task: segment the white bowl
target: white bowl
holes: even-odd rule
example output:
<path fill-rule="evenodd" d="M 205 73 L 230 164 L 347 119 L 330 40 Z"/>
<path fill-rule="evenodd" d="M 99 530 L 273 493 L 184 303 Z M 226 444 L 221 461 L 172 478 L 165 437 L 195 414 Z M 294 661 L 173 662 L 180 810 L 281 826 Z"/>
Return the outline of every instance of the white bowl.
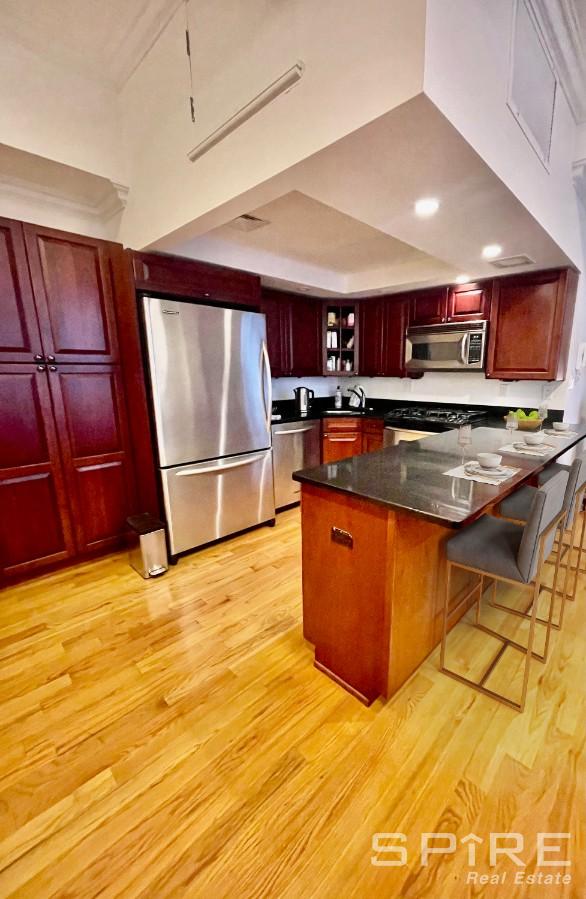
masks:
<path fill-rule="evenodd" d="M 539 445 L 543 443 L 545 435 L 543 431 L 539 431 L 535 432 L 527 432 L 523 433 L 523 438 L 526 444 L 531 445 Z"/>
<path fill-rule="evenodd" d="M 499 467 L 502 460 L 502 456 L 495 453 L 486 453 L 482 452 L 477 454 L 477 460 L 481 467 L 485 469 L 493 469 Z"/>
<path fill-rule="evenodd" d="M 556 421 L 552 423 L 553 425 L 553 429 L 557 431 L 565 431 L 569 429 L 569 427 L 568 423 L 561 421 Z"/>

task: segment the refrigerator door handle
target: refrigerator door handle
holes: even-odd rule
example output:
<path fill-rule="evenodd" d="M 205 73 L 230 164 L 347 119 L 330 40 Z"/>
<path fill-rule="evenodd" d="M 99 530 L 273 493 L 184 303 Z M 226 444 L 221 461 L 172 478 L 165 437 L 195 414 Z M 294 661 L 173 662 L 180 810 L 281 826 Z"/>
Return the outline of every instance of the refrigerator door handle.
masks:
<path fill-rule="evenodd" d="M 220 465 L 207 466 L 184 470 L 177 472 L 177 477 L 185 477 L 195 475 L 221 472 L 226 470 L 253 464 L 259 460 L 259 456 L 255 454 L 252 458 L 231 463 Z"/>
<path fill-rule="evenodd" d="M 263 401 L 265 406 L 266 422 L 267 432 L 271 434 L 272 406 L 272 391 L 271 370 L 266 341 L 263 340 L 261 350 L 261 378 L 263 382 L 262 393 L 263 391 Z M 265 389 L 265 380 L 266 382 L 266 392 Z"/>
<path fill-rule="evenodd" d="M 287 430 L 285 431 L 274 431 L 272 436 L 281 436 L 299 433 L 304 433 L 314 429 L 310 425 L 309 427 L 305 427 Z"/>

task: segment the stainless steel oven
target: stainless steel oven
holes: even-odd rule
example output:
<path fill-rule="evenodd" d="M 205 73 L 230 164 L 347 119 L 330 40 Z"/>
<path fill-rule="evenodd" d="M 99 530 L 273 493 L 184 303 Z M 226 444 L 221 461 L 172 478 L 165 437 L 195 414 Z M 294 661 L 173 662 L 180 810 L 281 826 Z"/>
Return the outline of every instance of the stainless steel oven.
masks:
<path fill-rule="evenodd" d="M 487 334 L 487 322 L 475 322 L 468 324 L 451 324 L 408 328 L 406 343 L 406 366 L 408 371 L 469 371 L 484 370 Z"/>

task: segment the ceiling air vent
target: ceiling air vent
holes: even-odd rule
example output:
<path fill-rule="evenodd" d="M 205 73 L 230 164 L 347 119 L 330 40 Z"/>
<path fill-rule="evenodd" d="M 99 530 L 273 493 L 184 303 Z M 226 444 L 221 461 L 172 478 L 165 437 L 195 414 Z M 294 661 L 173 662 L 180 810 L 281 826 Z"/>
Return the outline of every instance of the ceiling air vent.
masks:
<path fill-rule="evenodd" d="M 532 264 L 535 264 L 535 260 L 524 254 L 514 256 L 497 258 L 489 263 L 492 265 L 500 269 L 506 269 L 519 267 Z"/>
<path fill-rule="evenodd" d="M 231 227 L 238 230 L 248 232 L 264 227 L 271 223 L 267 221 L 249 214 L 243 214 L 232 221 L 229 225 Z"/>

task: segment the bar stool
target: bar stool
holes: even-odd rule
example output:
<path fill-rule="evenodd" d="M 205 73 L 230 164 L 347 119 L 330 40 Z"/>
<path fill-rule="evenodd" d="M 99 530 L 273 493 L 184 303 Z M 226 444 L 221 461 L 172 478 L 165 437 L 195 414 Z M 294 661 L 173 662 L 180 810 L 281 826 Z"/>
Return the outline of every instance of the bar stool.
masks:
<path fill-rule="evenodd" d="M 562 470 L 535 492 L 526 524 L 523 526 L 486 515 L 450 539 L 446 544 L 447 566 L 446 589 L 444 601 L 440 670 L 454 679 L 519 711 L 524 711 L 527 692 L 531 657 L 545 661 L 549 647 L 550 621 L 544 622 L 546 626 L 545 647 L 543 655 L 536 654 L 533 649 L 543 562 L 551 552 L 556 532 L 563 529 L 566 512 L 562 509 L 568 474 Z M 480 591 L 476 609 L 475 627 L 499 639 L 503 645 L 485 671 L 479 683 L 447 668 L 445 664 L 451 576 L 454 566 L 480 575 Z M 485 577 L 531 589 L 533 597 L 527 647 L 480 623 L 480 608 Z M 526 655 L 520 702 L 516 701 L 484 685 L 508 646 L 518 649 Z M 555 567 L 554 589 L 556 589 L 559 564 L 559 553 Z M 550 620 L 553 610 L 553 601 L 550 605 Z"/>
<path fill-rule="evenodd" d="M 568 585 L 571 567 L 571 553 L 575 543 L 579 514 L 586 491 L 586 459 L 582 457 L 577 459 L 569 466 L 554 462 L 538 475 L 540 485 L 545 484 L 560 472 L 568 472 L 568 478 L 563 507 L 566 512 L 562 537 L 557 548 L 561 562 L 567 551 L 567 563 L 564 567 L 565 571 L 559 622 L 552 622 L 552 627 L 557 630 L 562 626 L 565 601 L 568 598 L 574 601 L 577 588 L 578 576 L 584 544 L 584 535 L 586 527 L 586 520 L 582 518 L 582 527 L 573 587 L 570 595 Z M 499 516 L 522 524 L 527 521 L 537 487 L 523 486 L 501 502 L 499 508 Z M 569 543 L 564 542 L 563 535 L 569 531 Z M 552 593 L 552 603 L 555 603 L 555 594 Z M 499 604 L 493 603 L 497 608 L 503 608 Z M 522 615 L 521 611 L 513 613 Z M 543 586 L 549 592 L 549 587 Z"/>

